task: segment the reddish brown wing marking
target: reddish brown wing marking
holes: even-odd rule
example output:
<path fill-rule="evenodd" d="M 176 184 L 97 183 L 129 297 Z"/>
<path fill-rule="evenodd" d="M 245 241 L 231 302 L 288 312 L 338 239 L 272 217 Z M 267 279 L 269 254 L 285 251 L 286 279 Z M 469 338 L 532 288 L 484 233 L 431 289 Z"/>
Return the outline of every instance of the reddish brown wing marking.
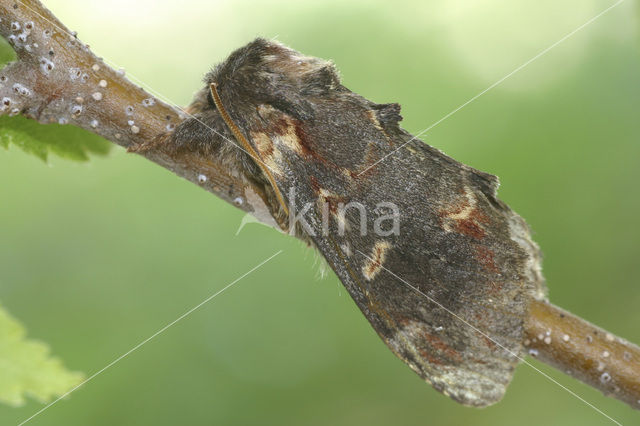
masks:
<path fill-rule="evenodd" d="M 448 232 L 455 232 L 466 235 L 475 239 L 480 240 L 486 236 L 486 232 L 484 226 L 490 223 L 490 218 L 477 207 L 477 201 L 471 189 L 465 186 L 461 191 L 462 195 L 457 203 L 450 207 L 440 210 L 439 215 L 443 229 Z"/>

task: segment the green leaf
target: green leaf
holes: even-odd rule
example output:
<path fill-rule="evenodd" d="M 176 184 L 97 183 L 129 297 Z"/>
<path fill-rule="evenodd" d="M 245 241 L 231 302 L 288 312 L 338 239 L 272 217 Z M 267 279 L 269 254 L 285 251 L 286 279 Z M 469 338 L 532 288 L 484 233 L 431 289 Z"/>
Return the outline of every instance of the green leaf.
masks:
<path fill-rule="evenodd" d="M 5 39 L 0 37 L 0 66 L 3 66 L 8 63 L 15 60 L 16 56 L 15 52 L 8 43 Z"/>
<path fill-rule="evenodd" d="M 90 153 L 104 155 L 108 153 L 111 145 L 108 141 L 83 129 L 68 125 L 50 124 L 44 125 L 21 116 L 12 117 L 2 116 L 0 120 L 0 145 L 8 148 L 9 144 L 14 144 L 26 152 L 34 155 L 46 161 L 49 153 L 54 153 L 61 157 L 78 161 L 88 161 Z"/>
<path fill-rule="evenodd" d="M 15 406 L 23 405 L 27 395 L 41 402 L 45 403 L 54 398 L 62 395 L 81 382 L 83 375 L 77 372 L 70 372 L 66 370 L 59 359 L 50 356 L 48 346 L 43 343 L 26 339 L 24 327 L 0 307 L 0 402 Z"/>
<path fill-rule="evenodd" d="M 1 116 L 0 121 L 0 146 L 8 148 L 9 144 L 14 144 L 26 152 L 34 155 L 46 161 L 50 152 L 54 153 L 61 157 L 78 161 L 87 161 L 90 154 L 104 155 L 108 153 L 111 145 L 108 141 L 81 128 L 56 124 L 43 125 L 35 121 L 19 116 L 13 117 Z M 0 37 L 0 66 L 4 66 L 8 62 L 15 60 L 16 56 L 12 48 L 4 39 Z"/>

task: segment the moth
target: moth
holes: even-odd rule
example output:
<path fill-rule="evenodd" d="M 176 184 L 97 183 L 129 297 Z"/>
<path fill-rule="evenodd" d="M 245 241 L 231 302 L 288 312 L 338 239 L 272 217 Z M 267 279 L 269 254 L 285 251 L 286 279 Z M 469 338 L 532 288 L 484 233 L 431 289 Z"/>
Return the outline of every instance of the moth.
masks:
<path fill-rule="evenodd" d="M 275 41 L 257 39 L 233 53 L 205 77 L 205 85 L 188 108 L 191 116 L 180 124 L 166 142 L 165 149 L 194 152 L 204 156 L 215 156 L 236 176 L 264 190 L 263 195 L 248 201 L 257 217 L 307 242 L 321 253 L 382 340 L 403 361 L 434 388 L 462 404 L 484 407 L 501 399 L 523 352 L 523 324 L 529 300 L 546 298 L 546 289 L 540 266 L 540 253 L 524 220 L 497 198 L 498 178 L 460 163 L 401 129 L 400 105 L 373 103 L 343 86 L 332 62 L 306 56 Z M 364 219 L 383 216 L 387 223 Z M 301 217 L 304 212 L 304 223 L 291 220 Z"/>

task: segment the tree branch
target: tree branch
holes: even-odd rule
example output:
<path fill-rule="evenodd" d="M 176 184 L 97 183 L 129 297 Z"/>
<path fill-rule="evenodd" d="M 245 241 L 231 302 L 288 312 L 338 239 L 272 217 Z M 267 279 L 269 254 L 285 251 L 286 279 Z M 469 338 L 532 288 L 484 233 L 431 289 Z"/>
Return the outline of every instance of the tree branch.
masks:
<path fill-rule="evenodd" d="M 625 402 L 635 409 L 640 409 L 640 348 L 604 330 L 549 303 L 534 300 L 530 305 L 525 331 L 525 345 L 528 349 L 530 355 L 601 391 L 606 395 Z"/>
<path fill-rule="evenodd" d="M 123 73 L 113 69 L 98 58 L 37 0 L 0 0 L 0 34 L 11 43 L 18 55 L 18 61 L 0 70 L 0 114 L 23 114 L 42 123 L 67 123 L 82 127 L 130 150 L 151 145 L 155 149 L 138 151 L 140 155 L 166 168 L 247 212 L 252 212 L 251 203 L 242 202 L 251 191 L 262 198 L 266 198 L 263 190 L 234 176 L 211 156 L 205 158 L 189 152 L 176 153 L 164 150 L 162 142 L 184 118 L 182 111 L 164 103 L 127 80 Z M 636 408 L 640 408 L 640 349 L 550 304 L 532 300 L 526 328 L 526 342 L 529 354 Z"/>
<path fill-rule="evenodd" d="M 130 150 L 147 145 L 158 145 L 155 149 L 145 150 L 139 154 L 203 188 L 244 211 L 251 212 L 251 204 L 243 202 L 248 192 L 265 199 L 264 190 L 230 174 L 220 163 L 210 157 L 204 158 L 192 153 L 173 153 L 165 151 L 158 142 L 165 138 L 185 116 L 183 112 L 157 99 L 128 80 L 123 73 L 116 71 L 99 58 L 37 0 L 0 0 L 0 34 L 11 43 L 19 59 L 0 71 L 0 115 L 23 114 L 42 123 L 69 123 L 86 129 Z"/>

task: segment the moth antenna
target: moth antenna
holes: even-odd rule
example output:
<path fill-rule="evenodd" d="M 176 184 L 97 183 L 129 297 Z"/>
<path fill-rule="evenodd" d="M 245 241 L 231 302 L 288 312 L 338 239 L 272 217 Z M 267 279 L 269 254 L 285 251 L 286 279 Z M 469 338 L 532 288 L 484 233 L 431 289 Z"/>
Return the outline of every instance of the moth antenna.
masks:
<path fill-rule="evenodd" d="M 255 150 L 244 136 L 239 128 L 230 117 L 223 105 L 217 90 L 217 83 L 211 83 L 210 88 L 213 100 L 223 119 L 235 137 L 241 144 L 246 151 L 256 162 L 267 177 L 275 191 L 276 197 L 279 203 L 286 214 L 289 215 L 289 210 L 283 197 L 270 170 L 259 157 Z"/>

